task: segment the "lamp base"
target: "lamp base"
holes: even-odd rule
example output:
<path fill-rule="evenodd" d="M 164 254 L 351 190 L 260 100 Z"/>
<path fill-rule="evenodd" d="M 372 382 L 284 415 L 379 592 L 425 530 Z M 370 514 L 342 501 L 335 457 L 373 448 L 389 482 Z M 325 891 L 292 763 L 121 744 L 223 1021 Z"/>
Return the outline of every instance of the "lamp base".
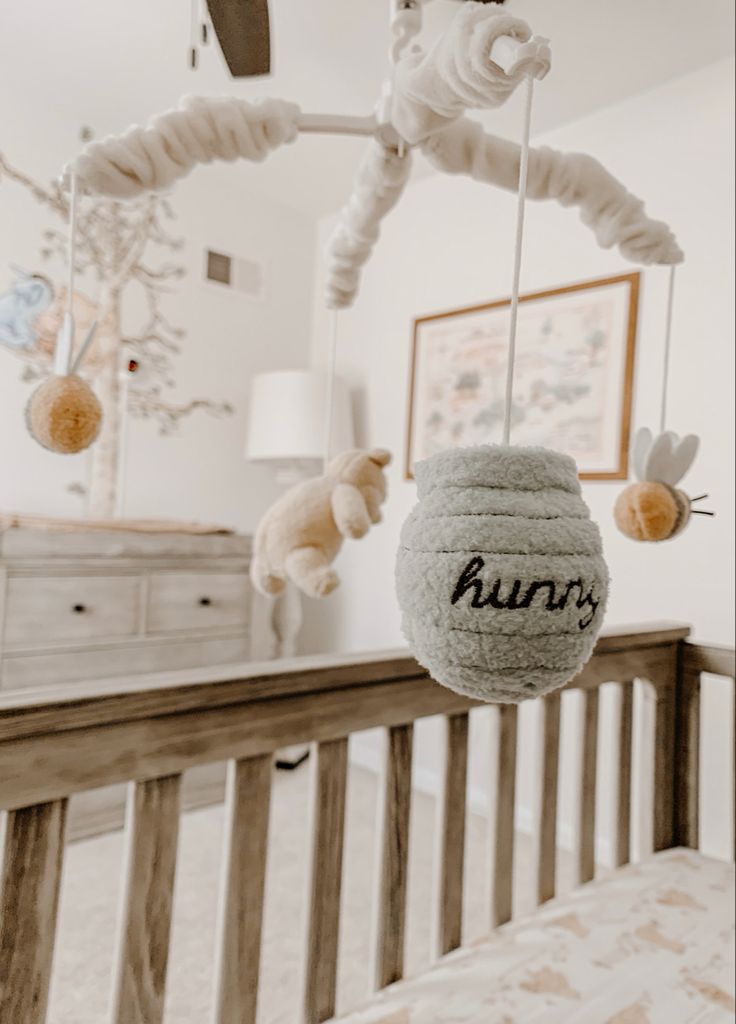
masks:
<path fill-rule="evenodd" d="M 322 460 L 317 458 L 311 459 L 302 458 L 291 460 L 279 460 L 275 467 L 275 479 L 279 484 L 290 486 L 319 475 L 322 470 Z"/>
<path fill-rule="evenodd" d="M 278 751 L 275 762 L 275 767 L 280 770 L 293 771 L 308 759 L 310 751 L 309 745 L 295 745 Z"/>

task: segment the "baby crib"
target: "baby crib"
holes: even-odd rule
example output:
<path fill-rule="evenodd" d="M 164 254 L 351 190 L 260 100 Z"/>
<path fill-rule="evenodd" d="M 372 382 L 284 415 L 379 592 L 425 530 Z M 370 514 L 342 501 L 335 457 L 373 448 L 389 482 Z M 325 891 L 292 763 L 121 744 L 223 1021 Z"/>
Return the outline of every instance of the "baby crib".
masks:
<path fill-rule="evenodd" d="M 70 689 L 0 696 L 0 808 L 7 810 L 0 882 L 0 1023 L 42 1024 L 46 1021 L 69 797 L 105 785 L 129 781 L 126 864 L 113 999 L 113 1024 L 159 1024 L 163 1019 L 183 772 L 194 767 L 228 761 L 226 832 L 216 971 L 215 1020 L 218 1024 L 256 1024 L 273 755 L 279 747 L 313 742 L 314 778 L 308 930 L 303 997 L 304 1024 L 329 1021 L 335 1012 L 349 735 L 376 726 L 387 730 L 375 940 L 375 984 L 380 990 L 403 978 L 414 722 L 426 716 L 443 716 L 446 731 L 436 906 L 437 955 L 442 956 L 461 946 L 469 714 L 475 703 L 433 684 L 419 665 L 402 650 L 362 655 L 315 657 L 135 679 L 94 688 L 84 683 Z M 690 643 L 685 626 L 655 625 L 603 634 L 589 663 L 569 687 L 581 691 L 583 704 L 576 857 L 580 884 L 594 878 L 600 686 L 613 683 L 622 691 L 615 774 L 616 817 L 615 860 L 621 866 L 630 860 L 633 778 L 634 679 L 648 687 L 654 700 L 653 843 L 655 850 L 699 846 L 700 696 L 703 673 L 734 678 L 734 651 Z M 498 927 L 512 919 L 518 709 L 511 705 L 498 707 L 497 784 L 491 825 L 493 850 L 492 921 Z M 543 699 L 537 819 L 535 823 L 537 902 L 543 904 L 555 895 L 561 695 Z"/>

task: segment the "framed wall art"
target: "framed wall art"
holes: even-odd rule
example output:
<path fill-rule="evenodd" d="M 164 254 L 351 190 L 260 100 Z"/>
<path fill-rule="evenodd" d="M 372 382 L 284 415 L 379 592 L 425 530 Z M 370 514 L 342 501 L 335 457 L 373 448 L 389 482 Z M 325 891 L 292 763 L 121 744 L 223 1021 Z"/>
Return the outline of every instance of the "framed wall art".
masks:
<path fill-rule="evenodd" d="M 627 478 L 640 273 L 636 272 L 525 294 L 520 299 L 512 424 L 512 444 L 543 445 L 569 454 L 576 459 L 583 479 L 622 480 Z M 420 317 L 414 321 L 405 475 L 411 479 L 414 463 L 446 448 L 500 442 L 503 416 L 510 298 L 482 305 Z"/>

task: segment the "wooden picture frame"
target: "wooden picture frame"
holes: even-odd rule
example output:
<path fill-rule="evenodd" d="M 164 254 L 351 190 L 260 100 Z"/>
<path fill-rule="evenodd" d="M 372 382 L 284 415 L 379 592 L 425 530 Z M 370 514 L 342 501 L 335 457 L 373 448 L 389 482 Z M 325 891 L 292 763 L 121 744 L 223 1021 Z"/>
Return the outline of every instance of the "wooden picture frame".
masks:
<path fill-rule="evenodd" d="M 521 295 L 515 384 L 520 397 L 512 427 L 512 444 L 545 444 L 571 454 L 579 464 L 581 480 L 625 480 L 628 476 L 636 340 L 641 273 L 636 271 Z M 418 317 L 413 323 L 404 478 L 413 479 L 413 462 L 448 447 L 497 442 L 501 440 L 502 396 L 505 385 L 509 299 Z"/>

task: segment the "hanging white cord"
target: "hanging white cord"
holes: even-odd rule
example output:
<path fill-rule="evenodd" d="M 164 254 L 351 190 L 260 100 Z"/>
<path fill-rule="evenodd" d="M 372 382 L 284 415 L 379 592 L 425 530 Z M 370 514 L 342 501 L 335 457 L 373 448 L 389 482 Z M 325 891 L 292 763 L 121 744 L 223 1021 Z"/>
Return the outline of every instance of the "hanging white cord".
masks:
<path fill-rule="evenodd" d="M 120 519 L 125 517 L 126 482 L 128 465 L 129 424 L 129 416 L 128 407 L 130 376 L 127 372 L 120 376 L 120 403 L 119 407 L 122 411 L 119 428 L 119 442 L 116 489 L 115 518 Z"/>
<path fill-rule="evenodd" d="M 665 344 L 662 391 L 660 423 L 660 434 L 665 431 L 667 408 L 667 401 L 669 374 L 674 297 L 676 264 L 672 264 L 670 268 L 668 291 L 665 336 Z"/>
<path fill-rule="evenodd" d="M 68 305 L 71 310 L 73 301 L 75 277 L 76 233 L 76 221 L 78 186 L 76 170 L 72 167 L 70 178 L 69 221 L 68 262 Z"/>
<path fill-rule="evenodd" d="M 503 429 L 503 444 L 507 446 L 510 442 L 518 314 L 525 204 L 528 180 L 529 149 L 532 107 L 534 87 L 534 78 L 530 74 L 526 80 L 526 88 L 523 129 L 520 159 L 517 214 L 512 291 L 510 313 L 508 357 Z"/>
<path fill-rule="evenodd" d="M 328 352 L 327 377 L 327 387 L 324 444 L 324 468 L 325 472 L 330 459 L 333 423 L 334 419 L 334 411 L 337 341 L 338 314 L 337 310 L 332 310 L 331 331 L 330 342 Z"/>
<path fill-rule="evenodd" d="M 189 64 L 191 69 L 196 69 L 198 64 L 198 49 L 200 26 L 201 21 L 200 16 L 200 0 L 191 0 L 190 15 L 190 35 Z"/>
<path fill-rule="evenodd" d="M 64 376 L 70 373 L 74 332 L 73 303 L 74 296 L 76 245 L 77 189 L 77 178 L 76 171 L 73 166 L 70 173 L 70 188 L 68 229 L 69 233 L 67 253 L 68 262 L 67 293 L 67 303 L 62 325 L 56 341 L 54 373 L 59 376 Z"/>

